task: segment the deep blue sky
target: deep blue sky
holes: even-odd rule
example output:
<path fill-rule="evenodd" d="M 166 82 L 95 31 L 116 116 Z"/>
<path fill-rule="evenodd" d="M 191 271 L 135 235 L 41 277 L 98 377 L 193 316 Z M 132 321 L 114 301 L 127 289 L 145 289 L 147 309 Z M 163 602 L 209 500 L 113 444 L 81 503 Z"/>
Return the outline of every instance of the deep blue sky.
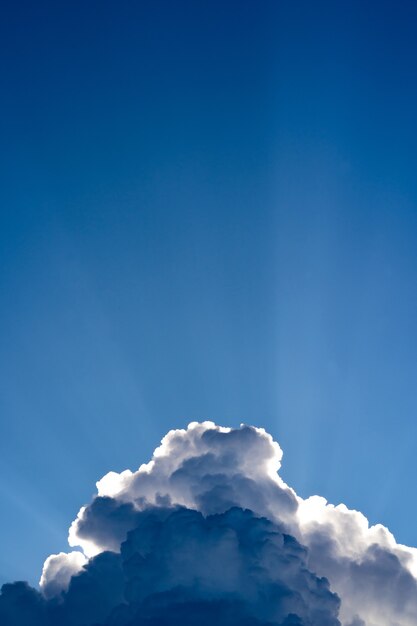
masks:
<path fill-rule="evenodd" d="M 17 578 L 37 579 L 45 556 L 66 548 L 67 528 L 81 505 L 92 497 L 95 481 L 111 469 L 135 468 L 148 458 L 166 430 L 206 417 L 229 426 L 243 421 L 268 428 L 285 450 L 283 476 L 302 495 L 319 493 L 336 503 L 342 501 L 390 527 L 399 541 L 417 545 L 415 484 L 417 421 L 417 5 L 413 2 L 202 1 L 48 2 L 5 2 L 0 27 L 1 89 L 0 360 L 0 582 Z"/>

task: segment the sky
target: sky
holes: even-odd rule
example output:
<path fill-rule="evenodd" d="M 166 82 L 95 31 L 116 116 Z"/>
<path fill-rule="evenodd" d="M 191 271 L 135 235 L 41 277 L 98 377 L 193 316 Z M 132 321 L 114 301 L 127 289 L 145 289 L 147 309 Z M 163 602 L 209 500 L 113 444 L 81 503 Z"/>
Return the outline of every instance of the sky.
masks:
<path fill-rule="evenodd" d="M 136 469 L 152 452 L 166 431 L 205 418 L 230 427 L 243 422 L 266 428 L 284 449 L 281 475 L 303 498 L 318 492 L 334 503 L 342 502 L 390 528 L 399 542 L 417 546 L 415 483 L 417 304 L 417 102 L 416 3 L 248 1 L 50 2 L 5 2 L 0 28 L 1 68 L 0 132 L 2 139 L 0 201 L 0 493 L 6 514 L 0 517 L 0 581 L 24 578 L 35 584 L 46 556 L 67 548 L 68 527 L 82 503 L 90 501 L 98 479 L 110 470 Z"/>

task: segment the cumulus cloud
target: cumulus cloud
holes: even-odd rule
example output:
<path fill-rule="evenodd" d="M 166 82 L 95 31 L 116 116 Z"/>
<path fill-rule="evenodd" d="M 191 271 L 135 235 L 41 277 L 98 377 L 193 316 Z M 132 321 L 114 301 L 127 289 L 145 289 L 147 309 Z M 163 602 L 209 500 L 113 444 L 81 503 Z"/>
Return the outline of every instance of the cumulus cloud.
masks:
<path fill-rule="evenodd" d="M 0 596 L 0 623 L 6 626 L 92 625 L 135 626 L 205 624 L 261 626 L 415 626 L 417 622 L 417 550 L 399 545 L 384 526 L 370 526 L 364 516 L 341 505 L 335 507 L 316 495 L 303 501 L 278 475 L 283 454 L 279 446 L 264 430 L 246 426 L 230 430 L 208 422 L 190 424 L 186 430 L 171 430 L 154 453 L 152 460 L 135 472 L 109 473 L 97 483 L 97 497 L 80 511 L 69 532 L 69 545 L 83 550 L 50 556 L 44 564 L 39 592 L 22 583 L 5 585 Z"/>
<path fill-rule="evenodd" d="M 40 581 L 40 585 L 44 596 L 48 599 L 57 596 L 62 591 L 67 589 L 73 575 L 78 573 L 87 562 L 87 558 L 80 552 L 74 551 L 70 553 L 62 553 L 50 555 L 45 561 Z"/>
<path fill-rule="evenodd" d="M 234 506 L 249 509 L 281 523 L 291 523 L 298 507 L 296 495 L 277 475 L 283 453 L 278 445 L 264 430 L 246 427 L 235 430 L 217 427 L 211 422 L 191 423 L 187 430 L 173 430 L 163 439 L 160 447 L 156 449 L 150 462 L 141 466 L 137 472 L 126 471 L 119 474 L 111 471 L 97 483 L 98 495 L 90 506 L 82 508 L 69 533 L 70 546 L 81 546 L 86 554 L 93 555 L 105 549 L 116 549 L 125 535 L 127 528 L 134 526 L 136 513 L 151 505 L 155 506 L 180 505 L 198 510 L 206 515 L 224 511 Z"/>
<path fill-rule="evenodd" d="M 80 626 L 84 624 L 114 624 L 120 626 L 144 626 L 168 624 L 213 624 L 259 626 L 281 625 L 341 626 L 337 617 L 340 601 L 336 594 L 332 593 L 327 580 L 316 576 L 307 566 L 307 551 L 295 538 L 285 533 L 275 524 L 265 518 L 256 517 L 252 512 L 235 507 L 224 513 L 206 516 L 197 511 L 182 507 L 160 508 L 150 507 L 137 514 L 135 529 L 128 532 L 119 553 L 105 551 L 90 559 L 70 581 L 67 590 L 60 593 L 56 600 L 48 602 L 30 588 L 20 589 L 21 582 L 8 587 L 0 598 L 0 623 L 30 626 L 34 624 Z M 35 621 L 28 621 L 28 615 L 20 610 L 28 602 L 36 608 Z M 7 622 L 9 608 L 19 609 L 15 614 L 15 621 Z M 16 602 L 17 590 L 20 594 Z"/>

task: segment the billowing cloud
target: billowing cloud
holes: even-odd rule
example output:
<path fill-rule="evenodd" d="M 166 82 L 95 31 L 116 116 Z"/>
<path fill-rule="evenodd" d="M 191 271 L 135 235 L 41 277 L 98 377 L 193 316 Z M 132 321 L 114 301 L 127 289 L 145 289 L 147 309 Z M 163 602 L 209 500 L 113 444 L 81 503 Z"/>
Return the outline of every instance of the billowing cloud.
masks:
<path fill-rule="evenodd" d="M 21 583 L 6 586 L 0 599 L 0 622 L 5 626 L 59 625 L 72 626 L 90 625 L 144 626 L 212 624 L 215 620 L 219 625 L 276 626 L 341 626 L 337 618 L 340 601 L 337 595 L 331 592 L 328 581 L 315 575 L 307 566 L 307 550 L 293 537 L 283 532 L 281 528 L 265 518 L 256 517 L 251 511 L 235 507 L 224 513 L 206 516 L 195 510 L 182 507 L 151 507 L 137 513 L 134 530 L 129 531 L 119 553 L 104 551 L 91 558 L 69 582 L 67 589 L 59 593 L 55 600 L 47 600 L 38 593 Z M 50 559 L 48 567 L 59 575 L 61 562 Z M 50 582 L 44 584 L 43 590 L 51 591 Z M 29 613 L 23 609 L 29 605 Z"/>
<path fill-rule="evenodd" d="M 296 495 L 277 475 L 283 451 L 264 430 L 246 427 L 235 430 L 217 427 L 211 422 L 191 423 L 187 430 L 173 430 L 163 439 L 160 447 L 156 449 L 150 462 L 141 466 L 137 472 L 126 471 L 119 474 L 111 471 L 97 483 L 98 496 L 90 506 L 82 508 L 69 533 L 70 546 L 81 546 L 87 555 L 93 555 L 105 549 L 115 550 L 126 535 L 126 530 L 134 526 L 136 512 L 150 506 L 172 506 L 179 505 L 198 510 L 206 515 L 225 511 L 234 506 L 249 509 L 281 523 L 292 523 L 298 507 Z"/>
<path fill-rule="evenodd" d="M 44 597 L 48 599 L 59 595 L 61 591 L 68 588 L 71 579 L 73 575 L 78 573 L 87 562 L 87 558 L 80 552 L 74 551 L 68 554 L 64 553 L 55 554 L 48 557 L 44 564 L 40 584 Z"/>
<path fill-rule="evenodd" d="M 82 508 L 70 529 L 69 542 L 77 551 L 48 557 L 43 570 L 39 592 L 22 583 L 5 585 L 0 596 L 0 623 L 6 626 L 92 625 L 135 626 L 206 624 L 261 626 L 417 626 L 417 551 L 397 544 L 391 533 L 381 525 L 370 527 L 364 515 L 340 505 L 335 507 L 316 495 L 303 501 L 278 475 L 283 451 L 264 430 L 243 426 L 239 429 L 220 428 L 209 421 L 168 433 L 150 462 L 135 472 L 109 473 L 96 484 L 98 492 L 92 503 Z"/>

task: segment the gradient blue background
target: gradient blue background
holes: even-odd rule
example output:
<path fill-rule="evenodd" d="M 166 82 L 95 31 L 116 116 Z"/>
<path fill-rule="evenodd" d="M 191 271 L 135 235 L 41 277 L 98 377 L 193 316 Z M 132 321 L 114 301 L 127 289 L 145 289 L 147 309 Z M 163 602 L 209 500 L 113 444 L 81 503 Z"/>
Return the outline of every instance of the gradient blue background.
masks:
<path fill-rule="evenodd" d="M 135 468 L 146 461 L 166 430 L 208 417 L 226 426 L 247 422 L 268 428 L 284 449 L 283 477 L 303 496 L 320 493 L 336 504 L 341 501 L 390 527 L 399 541 L 416 545 L 417 327 L 417 5 L 412 2 L 185 1 L 4 2 L 0 25 L 1 89 L 0 360 L 0 582 L 23 577 L 36 582 L 45 556 L 67 548 L 67 528 L 81 505 L 91 498 L 96 480 L 111 469 Z"/>

